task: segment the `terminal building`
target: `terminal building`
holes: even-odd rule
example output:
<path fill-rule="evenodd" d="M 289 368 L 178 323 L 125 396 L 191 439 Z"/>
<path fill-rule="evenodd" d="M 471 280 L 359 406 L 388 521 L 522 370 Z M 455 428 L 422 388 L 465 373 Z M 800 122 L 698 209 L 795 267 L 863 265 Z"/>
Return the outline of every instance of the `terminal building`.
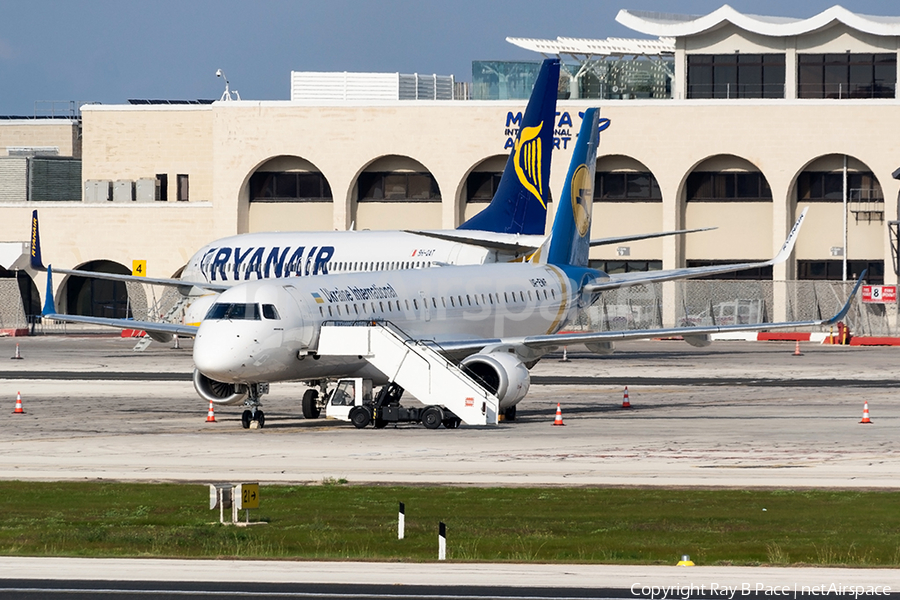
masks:
<path fill-rule="evenodd" d="M 866 268 L 870 284 L 897 284 L 896 229 L 898 191 L 900 108 L 897 89 L 900 18 L 859 15 L 837 6 L 806 18 L 759 17 L 724 7 L 704 16 L 683 16 L 621 10 L 617 19 L 646 39 L 507 39 L 536 53 L 534 63 L 475 61 L 470 85 L 447 76 L 291 73 L 290 100 L 153 101 L 133 101 L 120 105 L 86 105 L 62 118 L 3 118 L 0 128 L 0 275 L 18 278 L 26 314 L 34 314 L 43 294 L 43 275 L 24 272 L 32 209 L 39 208 L 45 261 L 73 268 L 131 272 L 132 260 L 146 260 L 150 276 L 176 276 L 195 250 L 217 237 L 255 231 L 453 228 L 486 205 L 504 165 L 541 57 L 558 55 L 563 61 L 551 180 L 552 193 L 560 194 L 582 110 L 597 105 L 612 124 L 601 135 L 595 183 L 592 238 L 687 228 L 716 227 L 714 231 L 593 248 L 592 265 L 609 271 L 642 270 L 768 259 L 777 253 L 800 211 L 811 207 L 792 259 L 786 264 L 734 276 L 772 283 L 767 318 L 789 317 L 790 295 L 779 281 L 851 279 Z M 123 286 L 71 278 L 55 281 L 57 307 L 69 313 L 123 316 L 129 309 Z"/>

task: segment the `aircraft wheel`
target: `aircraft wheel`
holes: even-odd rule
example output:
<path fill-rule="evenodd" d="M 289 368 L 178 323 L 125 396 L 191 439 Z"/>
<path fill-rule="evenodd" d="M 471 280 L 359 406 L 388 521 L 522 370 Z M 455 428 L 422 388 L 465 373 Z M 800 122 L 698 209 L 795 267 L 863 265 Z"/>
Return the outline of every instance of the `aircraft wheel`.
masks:
<path fill-rule="evenodd" d="M 422 411 L 422 422 L 426 428 L 432 429 L 436 429 L 440 427 L 443 421 L 443 412 L 441 408 L 437 406 L 429 406 Z"/>
<path fill-rule="evenodd" d="M 256 414 L 256 418 L 258 425 L 259 428 L 263 428 L 265 423 L 265 416 L 263 411 L 257 409 Z"/>
<path fill-rule="evenodd" d="M 368 426 L 371 420 L 370 412 L 366 408 L 358 406 L 352 409 L 349 415 L 349 417 L 353 425 L 358 429 L 362 429 Z"/>
<path fill-rule="evenodd" d="M 244 410 L 241 417 L 242 427 L 245 429 L 249 429 L 252 418 L 252 414 L 250 410 Z"/>
<path fill-rule="evenodd" d="M 507 408 L 503 412 L 505 421 L 516 421 L 516 405 L 512 406 Z"/>
<path fill-rule="evenodd" d="M 302 411 L 305 419 L 314 419 L 318 418 L 320 414 L 320 410 L 317 404 L 318 395 L 318 391 L 314 389 L 307 389 L 303 395 L 302 402 Z"/>

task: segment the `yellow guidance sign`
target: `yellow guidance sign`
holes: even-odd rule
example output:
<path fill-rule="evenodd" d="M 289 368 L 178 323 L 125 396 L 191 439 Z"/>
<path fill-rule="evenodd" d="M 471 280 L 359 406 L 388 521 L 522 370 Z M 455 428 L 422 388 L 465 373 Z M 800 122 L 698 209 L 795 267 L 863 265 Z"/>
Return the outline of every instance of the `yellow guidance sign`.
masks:
<path fill-rule="evenodd" d="M 259 508 L 259 483 L 244 483 L 235 486 L 235 500 L 237 504 L 237 509 L 254 509 Z"/>
<path fill-rule="evenodd" d="M 132 275 L 139 277 L 146 277 L 146 270 L 147 260 L 132 260 Z"/>

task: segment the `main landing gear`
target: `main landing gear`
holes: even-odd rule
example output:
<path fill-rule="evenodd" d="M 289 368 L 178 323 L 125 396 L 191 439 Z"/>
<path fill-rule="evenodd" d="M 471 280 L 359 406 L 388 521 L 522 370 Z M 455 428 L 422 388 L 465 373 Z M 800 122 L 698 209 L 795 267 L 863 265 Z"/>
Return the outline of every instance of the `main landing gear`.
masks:
<path fill-rule="evenodd" d="M 265 423 L 265 415 L 261 408 L 260 396 L 268 392 L 268 384 L 249 384 L 248 389 L 248 396 L 244 403 L 245 409 L 242 414 L 241 419 L 242 425 L 244 429 L 257 428 L 263 428 Z"/>

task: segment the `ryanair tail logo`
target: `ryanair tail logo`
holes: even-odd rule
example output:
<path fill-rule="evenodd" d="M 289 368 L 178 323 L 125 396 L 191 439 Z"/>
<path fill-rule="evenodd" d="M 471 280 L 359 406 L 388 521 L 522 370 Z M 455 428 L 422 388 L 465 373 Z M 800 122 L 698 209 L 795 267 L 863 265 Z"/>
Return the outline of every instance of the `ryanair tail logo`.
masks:
<path fill-rule="evenodd" d="M 545 210 L 546 205 L 542 198 L 542 140 L 538 137 L 544 123 L 540 122 L 537 126 L 523 128 L 515 145 L 514 167 L 519 180 L 523 187 L 536 197 Z"/>

